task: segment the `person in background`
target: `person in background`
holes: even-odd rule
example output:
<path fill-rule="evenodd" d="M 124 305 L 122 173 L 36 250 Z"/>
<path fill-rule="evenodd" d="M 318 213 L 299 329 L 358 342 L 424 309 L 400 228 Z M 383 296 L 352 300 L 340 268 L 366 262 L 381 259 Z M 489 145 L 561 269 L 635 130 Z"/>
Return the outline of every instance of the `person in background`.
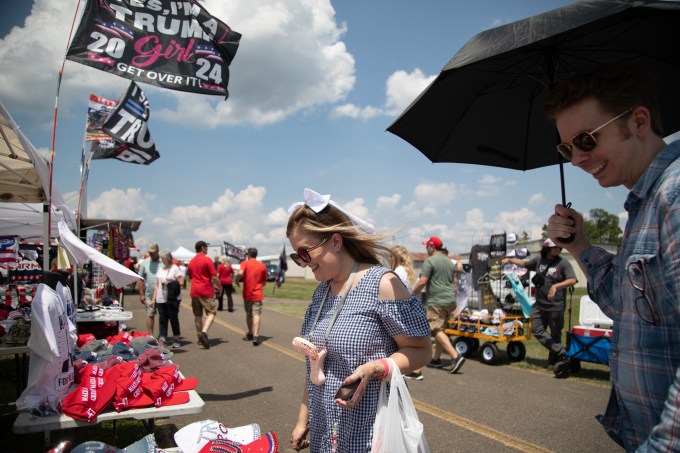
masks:
<path fill-rule="evenodd" d="M 416 278 L 411 258 L 406 248 L 400 245 L 398 245 L 392 248 L 392 252 L 394 253 L 393 267 L 392 268 L 409 292 L 411 292 L 416 281 Z"/>
<path fill-rule="evenodd" d="M 267 281 L 267 270 L 265 265 L 256 259 L 259 251 L 253 247 L 247 249 L 248 259 L 241 263 L 236 279 L 237 287 L 242 280 L 244 284 L 243 290 L 244 308 L 246 313 L 247 331 L 244 341 L 252 341 L 254 346 L 259 346 L 260 342 L 260 327 L 262 308 L 262 302 L 264 299 L 263 288 Z"/>
<path fill-rule="evenodd" d="M 158 270 L 156 276 L 156 285 L 152 300 L 154 301 L 159 315 L 159 339 L 164 345 L 167 342 L 168 322 L 170 322 L 173 334 L 173 338 L 172 347 L 177 349 L 180 345 L 179 341 L 181 336 L 178 314 L 181 297 L 178 292 L 184 280 L 177 265 L 173 264 L 172 255 L 169 250 L 163 250 L 160 254 L 162 265 Z M 171 288 L 172 282 L 179 286 L 175 288 Z"/>
<path fill-rule="evenodd" d="M 395 274 L 379 263 L 392 260 L 390 249 L 381 242 L 392 236 L 392 232 L 381 235 L 372 235 L 372 225 L 346 211 L 327 196 L 322 196 L 309 189 L 305 189 L 304 202 L 291 205 L 286 234 L 295 253 L 289 256 L 298 266 L 310 268 L 319 284 L 314 293 L 301 328 L 301 334 L 321 351 L 326 351 L 323 369 L 326 381 L 317 385 L 310 379 L 310 360 L 306 359 L 306 374 L 298 419 L 290 440 L 293 450 L 309 447 L 312 452 L 331 451 L 332 435 L 337 435 L 337 452 L 370 452 L 381 379 L 389 375 L 387 357 L 394 359 L 399 369 L 391 372 L 406 372 L 425 365 L 431 357 L 431 346 L 425 313 L 418 299 L 411 296 Z M 341 385 L 361 382 L 351 404 L 334 397 Z"/>
<path fill-rule="evenodd" d="M 612 391 L 606 413 L 597 417 L 608 434 L 628 451 L 680 451 L 680 259 L 680 141 L 664 142 L 656 90 L 653 79 L 644 69 L 629 67 L 609 68 L 559 81 L 546 100 L 546 114 L 555 121 L 562 142 L 557 150 L 576 167 L 588 173 L 604 188 L 623 186 L 630 190 L 625 205 L 627 220 L 622 241 L 616 255 L 593 245 L 585 234 L 583 217 L 573 209 L 558 205 L 549 220 L 547 234 L 557 245 L 565 248 L 576 258 L 588 281 L 589 296 L 614 323 L 611 342 L 610 373 Z M 669 108 L 678 109 L 672 101 Z M 571 234 L 574 240 L 565 241 Z"/>
<path fill-rule="evenodd" d="M 503 258 L 501 264 L 510 264 L 525 268 L 540 275 L 541 285 L 536 284 L 536 301 L 532 306 L 530 318 L 533 336 L 549 351 L 548 368 L 552 369 L 557 362 L 562 359 L 566 351 L 562 343 L 562 330 L 564 326 L 564 319 L 566 300 L 566 289 L 576 284 L 577 280 L 573 268 L 569 262 L 559 257 L 562 249 L 548 238 L 544 243 L 539 256 L 526 261 L 515 258 Z"/>
<path fill-rule="evenodd" d="M 436 341 L 434 357 L 428 366 L 434 368 L 442 368 L 452 374 L 457 372 L 465 361 L 465 357 L 457 352 L 444 332 L 449 315 L 455 307 L 454 273 L 456 270 L 456 266 L 445 252 L 445 248 L 440 238 L 432 236 L 425 243 L 428 257 L 423 264 L 422 272 L 412 291 L 413 296 L 419 295 L 424 287 L 426 291 L 426 304 L 427 318 L 430 328 L 430 334 Z M 446 368 L 441 361 L 440 357 L 443 351 L 447 352 L 452 359 L 452 364 Z M 419 369 L 403 377 L 422 381 L 423 377 Z"/>
<path fill-rule="evenodd" d="M 156 284 L 156 275 L 161 263 L 159 256 L 159 248 L 157 243 L 150 243 L 148 249 L 149 257 L 141 261 L 139 265 L 139 270 L 138 275 L 143 278 L 139 282 L 139 295 L 141 303 L 146 306 L 146 324 L 148 335 L 153 335 L 155 316 L 157 312 L 153 299 L 153 295 Z"/>
<path fill-rule="evenodd" d="M 195 326 L 197 333 L 198 343 L 206 349 L 210 348 L 209 340 L 207 335 L 216 315 L 216 303 L 214 297 L 214 288 L 222 289 L 213 263 L 207 256 L 207 243 L 203 241 L 197 241 L 195 245 L 196 254 L 188 264 L 187 274 L 191 281 L 190 295 L 192 299 L 192 309 L 195 320 Z"/>
<path fill-rule="evenodd" d="M 233 268 L 229 262 L 226 255 L 222 255 L 220 258 L 220 263 L 217 268 L 217 272 L 221 285 L 221 290 L 218 294 L 218 311 L 223 311 L 223 302 L 225 293 L 227 297 L 227 307 L 229 312 L 234 312 L 233 298 L 232 295 L 234 290 L 233 285 L 233 278 L 234 272 Z"/>
<path fill-rule="evenodd" d="M 187 278 L 186 280 L 187 270 L 187 264 L 185 261 L 181 261 L 179 267 L 179 269 L 183 279 L 182 284 L 182 288 L 186 290 Z"/>

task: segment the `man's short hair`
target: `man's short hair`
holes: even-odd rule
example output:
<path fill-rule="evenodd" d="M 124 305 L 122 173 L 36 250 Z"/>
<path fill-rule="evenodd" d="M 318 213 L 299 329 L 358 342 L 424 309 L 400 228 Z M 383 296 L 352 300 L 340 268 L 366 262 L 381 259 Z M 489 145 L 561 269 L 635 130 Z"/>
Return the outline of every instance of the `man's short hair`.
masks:
<path fill-rule="evenodd" d="M 254 247 L 251 247 L 247 249 L 247 253 L 249 257 L 254 258 L 256 258 L 258 254 L 258 250 Z"/>
<path fill-rule="evenodd" d="M 204 241 L 197 241 L 195 245 L 195 250 L 196 252 L 200 252 L 201 251 L 203 247 L 207 247 L 207 243 Z"/>
<path fill-rule="evenodd" d="M 587 98 L 595 98 L 612 115 L 617 115 L 629 108 L 640 106 L 644 106 L 650 111 L 652 131 L 663 138 L 663 132 L 657 98 L 656 84 L 653 77 L 642 67 L 630 65 L 624 66 L 612 66 L 604 67 L 588 72 L 576 74 L 559 81 L 548 93 L 544 102 L 544 110 L 547 117 L 554 120 L 557 114 L 567 108 Z"/>

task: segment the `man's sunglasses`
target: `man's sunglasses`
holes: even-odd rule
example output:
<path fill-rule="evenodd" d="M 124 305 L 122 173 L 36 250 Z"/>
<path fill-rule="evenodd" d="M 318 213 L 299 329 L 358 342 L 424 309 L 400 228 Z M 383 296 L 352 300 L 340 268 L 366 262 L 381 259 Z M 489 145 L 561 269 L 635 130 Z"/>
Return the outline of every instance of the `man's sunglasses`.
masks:
<path fill-rule="evenodd" d="M 301 247 L 297 249 L 297 253 L 291 253 L 290 256 L 293 261 L 299 266 L 302 267 L 307 264 L 311 262 L 311 257 L 309 252 L 321 246 L 331 238 L 327 237 L 319 243 L 313 246 L 306 248 Z"/>
<path fill-rule="evenodd" d="M 571 161 L 573 148 L 572 145 L 582 151 L 587 152 L 593 151 L 597 145 L 597 141 L 595 135 L 597 132 L 618 119 L 631 112 L 634 108 L 630 108 L 617 116 L 591 131 L 583 131 L 573 137 L 571 141 L 571 144 L 564 142 L 557 145 L 557 150 L 567 161 Z"/>

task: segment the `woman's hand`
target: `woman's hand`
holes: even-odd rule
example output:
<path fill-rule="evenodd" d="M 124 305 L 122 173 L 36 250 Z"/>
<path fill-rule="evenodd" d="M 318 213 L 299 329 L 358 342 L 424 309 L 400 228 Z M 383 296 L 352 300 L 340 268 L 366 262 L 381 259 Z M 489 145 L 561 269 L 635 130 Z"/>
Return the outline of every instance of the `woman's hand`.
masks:
<path fill-rule="evenodd" d="M 376 367 L 377 362 L 371 361 L 360 366 L 350 375 L 343 381 L 343 385 L 351 384 L 360 381 L 360 383 L 350 400 L 345 400 L 336 397 L 335 402 L 340 406 L 346 408 L 350 408 L 357 405 L 364 394 L 368 381 L 377 375 L 381 375 L 381 368 Z"/>
<path fill-rule="evenodd" d="M 297 451 L 309 447 L 309 441 L 307 437 L 309 430 L 307 423 L 297 423 L 291 435 L 290 443 L 292 448 Z"/>

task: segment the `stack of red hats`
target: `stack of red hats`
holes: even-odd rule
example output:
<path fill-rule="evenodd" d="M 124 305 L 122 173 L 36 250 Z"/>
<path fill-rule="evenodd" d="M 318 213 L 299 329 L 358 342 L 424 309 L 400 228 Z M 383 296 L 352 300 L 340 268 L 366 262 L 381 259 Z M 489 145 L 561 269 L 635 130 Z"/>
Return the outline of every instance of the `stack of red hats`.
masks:
<path fill-rule="evenodd" d="M 112 404 L 116 411 L 154 406 L 159 407 L 164 406 L 184 404 L 189 401 L 189 394 L 185 391 L 193 389 L 197 386 L 197 378 L 184 378 L 180 373 L 176 365 L 168 365 L 149 373 L 144 373 L 137 362 L 123 362 L 105 369 L 97 364 L 89 364 L 79 371 L 76 380 L 78 387 L 66 396 L 62 404 L 63 412 L 74 419 L 94 422 L 99 414 Z"/>

